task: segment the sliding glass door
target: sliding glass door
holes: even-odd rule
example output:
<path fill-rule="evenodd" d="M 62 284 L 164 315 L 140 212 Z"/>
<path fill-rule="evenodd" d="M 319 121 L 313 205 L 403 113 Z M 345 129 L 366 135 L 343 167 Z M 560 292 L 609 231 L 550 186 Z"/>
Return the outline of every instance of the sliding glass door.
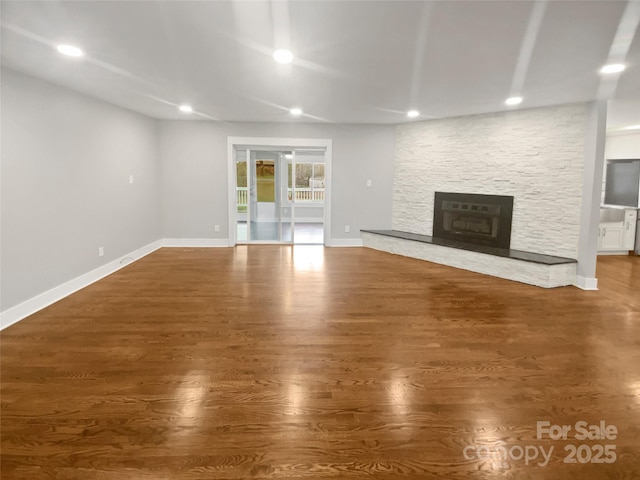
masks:
<path fill-rule="evenodd" d="M 274 149 L 255 147 L 235 147 L 235 158 L 236 182 L 236 239 L 238 243 L 276 243 L 323 244 L 324 238 L 325 175 L 324 150 L 295 150 Z"/>

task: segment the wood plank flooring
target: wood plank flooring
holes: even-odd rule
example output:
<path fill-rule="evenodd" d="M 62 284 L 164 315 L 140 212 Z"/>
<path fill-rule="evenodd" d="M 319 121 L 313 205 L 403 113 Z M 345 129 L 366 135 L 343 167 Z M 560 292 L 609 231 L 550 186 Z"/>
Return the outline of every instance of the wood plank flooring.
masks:
<path fill-rule="evenodd" d="M 1 479 L 365 479 L 640 479 L 640 257 L 602 258 L 598 266 L 601 291 L 588 293 L 572 287 L 547 290 L 362 248 L 327 249 L 314 246 L 247 246 L 233 249 L 162 249 L 2 332 Z M 579 420 L 598 425 L 601 420 L 618 428 L 616 440 L 576 440 L 574 428 L 566 440 L 537 439 L 536 422 L 574 426 Z M 596 445 L 615 445 L 614 463 L 564 463 L 569 444 L 580 447 L 580 459 L 599 458 Z M 540 450 L 554 448 L 545 467 Z"/>

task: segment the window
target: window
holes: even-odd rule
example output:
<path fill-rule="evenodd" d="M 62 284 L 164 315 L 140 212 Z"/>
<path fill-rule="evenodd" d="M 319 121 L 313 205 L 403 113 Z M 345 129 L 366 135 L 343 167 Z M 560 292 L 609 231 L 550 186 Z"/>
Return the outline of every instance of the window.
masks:
<path fill-rule="evenodd" d="M 321 163 L 296 163 L 295 188 L 296 201 L 320 202 L 324 202 L 324 194 L 325 180 L 324 171 L 325 165 Z M 293 195 L 291 187 L 291 175 L 289 175 L 289 199 L 291 200 Z"/>

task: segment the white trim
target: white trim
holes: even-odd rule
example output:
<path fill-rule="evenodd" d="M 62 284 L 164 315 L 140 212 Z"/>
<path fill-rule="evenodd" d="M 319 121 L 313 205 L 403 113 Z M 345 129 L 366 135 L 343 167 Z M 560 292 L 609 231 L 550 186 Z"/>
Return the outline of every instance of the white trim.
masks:
<path fill-rule="evenodd" d="M 228 242 L 231 247 L 237 243 L 237 202 L 236 181 L 237 183 L 236 160 L 234 154 L 234 145 L 231 140 L 232 137 L 228 137 L 227 141 L 228 173 L 228 229 L 229 235 Z M 250 199 L 247 197 L 247 212 L 243 214 L 249 222 L 249 215 L 248 217 Z M 249 158 L 247 158 L 247 169 L 248 171 Z"/>
<path fill-rule="evenodd" d="M 228 140 L 232 145 L 236 145 L 240 147 L 247 147 L 252 148 L 256 146 L 260 147 L 276 147 L 274 148 L 265 150 L 272 150 L 276 151 L 283 147 L 291 149 L 300 148 L 300 149 L 309 148 L 326 148 L 331 141 L 330 139 L 306 138 L 302 138 L 288 137 L 284 138 L 268 137 L 243 137 L 229 136 Z"/>
<path fill-rule="evenodd" d="M 597 278 L 588 278 L 577 275 L 575 286 L 583 290 L 590 290 L 588 291 L 598 290 L 597 286 L 598 282 Z"/>
<path fill-rule="evenodd" d="M 131 257 L 135 261 L 161 248 L 162 242 L 157 240 L 104 265 L 79 276 L 25 301 L 0 313 L 0 330 L 14 324 L 23 319 L 76 292 L 130 264 L 132 262 L 122 263 L 127 257 Z"/>
<path fill-rule="evenodd" d="M 226 238 L 221 239 L 205 238 L 166 238 L 162 240 L 162 246 L 165 247 L 230 247 L 230 241 Z"/>
<path fill-rule="evenodd" d="M 615 255 L 620 256 L 627 256 L 629 255 L 629 251 L 625 250 L 622 250 L 618 251 L 598 251 L 597 254 L 599 256 Z"/>
<path fill-rule="evenodd" d="M 327 142 L 325 153 L 325 181 L 324 214 L 324 237 L 325 245 L 329 245 L 329 241 L 331 238 L 331 234 L 332 190 L 332 141 L 330 138 Z"/>
<path fill-rule="evenodd" d="M 362 239 L 358 238 L 353 239 L 349 238 L 341 238 L 337 239 L 329 239 L 326 243 L 326 247 L 362 247 L 363 243 Z"/>

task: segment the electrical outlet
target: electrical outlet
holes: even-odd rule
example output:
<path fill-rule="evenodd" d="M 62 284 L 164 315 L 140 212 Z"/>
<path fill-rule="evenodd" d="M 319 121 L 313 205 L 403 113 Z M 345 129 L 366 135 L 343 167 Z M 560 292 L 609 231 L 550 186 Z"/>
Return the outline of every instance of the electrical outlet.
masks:
<path fill-rule="evenodd" d="M 370 179 L 368 179 L 366 183 L 367 188 L 368 187 L 371 187 L 372 185 L 372 180 Z"/>
<path fill-rule="evenodd" d="M 133 175 L 130 175 L 129 178 L 129 183 L 132 184 L 134 183 L 134 179 Z"/>
<path fill-rule="evenodd" d="M 219 232 L 220 230 L 220 225 L 214 225 L 214 230 L 215 232 Z"/>
<path fill-rule="evenodd" d="M 345 225 L 344 231 L 346 232 L 344 233 L 349 233 L 350 231 L 350 227 L 349 225 Z"/>
<path fill-rule="evenodd" d="M 98 255 L 99 257 L 103 257 L 104 255 L 104 247 L 99 247 L 98 251 Z"/>

